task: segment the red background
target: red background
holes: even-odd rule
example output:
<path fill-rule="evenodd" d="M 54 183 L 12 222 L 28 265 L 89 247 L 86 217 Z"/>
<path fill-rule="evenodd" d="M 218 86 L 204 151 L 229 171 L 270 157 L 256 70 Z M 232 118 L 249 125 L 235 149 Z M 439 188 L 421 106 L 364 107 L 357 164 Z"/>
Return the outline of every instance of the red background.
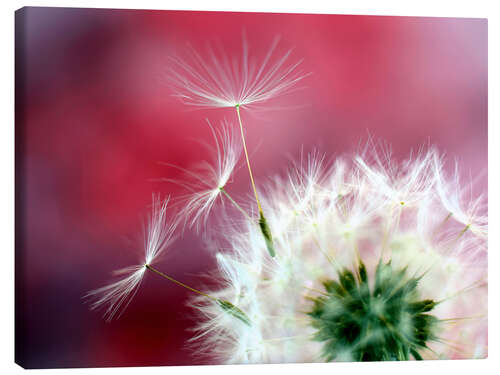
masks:
<path fill-rule="evenodd" d="M 424 144 L 434 144 L 451 159 L 457 158 L 467 179 L 487 170 L 487 22 L 483 19 L 471 19 L 157 11 L 104 10 L 51 8 L 26 8 L 18 13 L 16 92 L 17 221 L 16 226 L 17 266 L 16 357 L 26 367 L 62 367 L 208 364 L 209 360 L 194 357 L 186 341 L 197 318 L 186 304 L 190 293 L 148 273 L 137 295 L 120 319 L 109 324 L 82 302 L 81 295 L 110 281 L 110 271 L 137 263 L 141 231 L 141 218 L 146 214 L 152 191 L 175 197 L 185 192 L 175 185 L 154 181 L 161 178 L 180 178 L 178 172 L 158 163 L 162 161 L 185 167 L 212 156 L 193 139 L 211 141 L 205 118 L 217 124 L 219 119 L 234 120 L 234 110 L 193 110 L 177 101 L 165 81 L 167 57 L 191 44 L 202 48 L 206 42 L 222 42 L 228 54 L 238 56 L 244 29 L 252 51 L 259 55 L 266 53 L 275 35 L 281 35 L 280 52 L 294 47 L 293 60 L 304 59 L 303 70 L 313 73 L 302 82 L 303 89 L 288 96 L 295 109 L 254 114 L 243 112 L 250 151 L 254 151 L 253 164 L 257 182 L 285 170 L 289 157 L 315 148 L 332 156 L 353 151 L 369 135 L 390 142 L 398 159 Z M 203 285 L 200 274 L 214 268 L 213 253 L 205 247 L 200 237 L 188 231 L 175 244 L 158 267 L 167 273 L 197 288 Z M 250 192 L 247 172 L 241 169 L 228 189 L 239 198 Z M 487 191 L 485 177 L 479 190 Z"/>

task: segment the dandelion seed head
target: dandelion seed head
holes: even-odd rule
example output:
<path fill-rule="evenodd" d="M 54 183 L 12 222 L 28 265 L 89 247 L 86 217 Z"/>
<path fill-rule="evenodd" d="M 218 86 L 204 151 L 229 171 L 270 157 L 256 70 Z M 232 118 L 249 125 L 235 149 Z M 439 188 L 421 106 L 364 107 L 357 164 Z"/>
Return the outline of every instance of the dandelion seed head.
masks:
<path fill-rule="evenodd" d="M 450 188 L 454 184 L 442 172 L 442 158 L 434 148 L 411 155 L 407 160 L 398 163 L 386 153 L 372 155 L 369 151 L 329 163 L 322 154 L 314 153 L 293 163 L 287 175 L 273 178 L 260 194 L 263 208 L 273 234 L 276 256 L 270 257 L 256 223 L 248 220 L 244 228 L 227 226 L 224 233 L 229 246 L 217 255 L 221 287 L 210 292 L 242 308 L 253 323 L 248 326 L 227 318 L 212 302 L 197 305 L 203 320 L 197 328 L 198 345 L 215 348 L 219 359 L 226 363 L 257 363 L 339 361 L 346 360 L 436 358 L 471 358 L 486 351 L 484 336 L 487 310 L 486 249 L 485 232 L 472 229 L 470 204 L 464 202 L 464 195 L 456 195 L 461 210 L 470 214 L 465 222 L 458 213 L 450 215 L 450 205 L 443 201 L 443 186 Z M 369 285 L 372 303 L 370 313 L 387 318 L 370 318 L 379 327 L 351 342 L 341 343 L 342 335 L 333 340 L 310 313 L 315 311 L 333 324 L 346 315 L 346 304 L 325 289 L 325 283 L 340 283 L 346 269 L 358 280 L 360 275 L 356 268 L 361 259 L 366 268 L 365 284 L 357 281 L 359 289 Z M 408 282 L 407 290 L 393 306 L 373 293 L 378 271 L 388 280 L 383 290 L 387 298 L 391 296 L 388 285 L 395 289 Z M 384 319 L 389 319 L 407 339 L 394 340 L 405 348 L 399 354 L 392 351 Z M 386 346 L 381 352 L 374 343 Z M 477 214 L 474 223 L 479 228 Z M 417 325 L 420 331 L 414 336 Z"/>

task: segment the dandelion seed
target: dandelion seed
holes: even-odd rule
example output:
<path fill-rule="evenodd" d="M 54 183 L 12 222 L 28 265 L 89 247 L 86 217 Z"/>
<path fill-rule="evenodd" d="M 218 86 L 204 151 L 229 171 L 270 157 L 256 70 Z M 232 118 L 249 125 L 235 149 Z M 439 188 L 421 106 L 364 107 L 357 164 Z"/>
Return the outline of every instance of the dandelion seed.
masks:
<path fill-rule="evenodd" d="M 83 298 L 94 298 L 91 309 L 95 309 L 104 305 L 108 306 L 105 312 L 105 316 L 109 322 L 121 310 L 120 315 L 131 301 L 138 289 L 143 279 L 146 269 L 190 291 L 215 302 L 223 312 L 250 326 L 251 322 L 247 315 L 238 307 L 229 301 L 211 296 L 175 279 L 156 269 L 153 265 L 158 259 L 161 254 L 169 245 L 173 237 L 173 233 L 176 227 L 176 223 L 167 225 L 166 216 L 166 211 L 169 199 L 161 202 L 158 197 L 153 196 L 152 212 L 148 219 L 145 237 L 144 250 L 145 251 L 144 262 L 138 265 L 126 268 L 115 272 L 116 275 L 128 275 L 116 282 L 89 292 Z"/>
<path fill-rule="evenodd" d="M 451 219 L 460 223 L 464 226 L 464 230 L 469 230 L 478 236 L 486 237 L 487 233 L 487 217 L 484 213 L 486 209 L 483 195 L 472 199 L 471 196 L 472 185 L 469 191 L 462 188 L 458 170 L 458 164 L 455 164 L 455 171 L 453 177 L 447 180 L 442 169 L 442 161 L 436 154 L 433 159 L 435 171 L 436 185 L 440 201 L 443 206 L 451 216 Z"/>
<path fill-rule="evenodd" d="M 435 179 L 434 171 L 432 167 L 434 158 L 436 154 L 435 150 L 430 150 L 425 153 L 417 153 L 416 157 L 411 157 L 399 166 L 395 166 L 391 156 L 391 148 L 381 149 L 381 152 L 373 151 L 368 154 L 371 156 L 372 161 L 367 161 L 361 156 L 356 157 L 356 164 L 366 178 L 370 180 L 370 184 L 375 188 L 374 193 L 380 194 L 390 201 L 396 206 L 407 207 L 421 202 L 428 192 L 433 186 Z M 370 147 L 376 150 L 378 148 L 371 142 L 369 142 Z"/>
<path fill-rule="evenodd" d="M 232 176 L 241 155 L 242 149 L 239 137 L 235 135 L 232 125 L 224 120 L 219 128 L 213 128 L 208 121 L 215 143 L 215 147 L 210 149 L 215 151 L 216 157 L 215 163 L 203 162 L 189 170 L 173 166 L 185 172 L 188 180 L 182 182 L 167 180 L 181 185 L 192 192 L 187 198 L 187 201 L 182 213 L 190 226 L 200 230 L 202 226 L 205 226 L 210 213 L 219 197 L 222 198 L 221 194 L 227 198 L 238 209 L 247 215 L 245 211 L 232 199 L 225 189 Z"/>
<path fill-rule="evenodd" d="M 243 37 L 241 54 L 239 58 L 227 55 L 222 48 L 216 51 L 209 45 L 204 56 L 192 48 L 185 58 L 174 57 L 170 60 L 172 64 L 169 74 L 168 79 L 176 91 L 176 95 L 186 104 L 195 106 L 212 108 L 217 107 L 234 107 L 238 106 L 251 107 L 292 91 L 296 84 L 308 75 L 300 70 L 301 60 L 294 62 L 290 62 L 291 50 L 278 57 L 276 51 L 280 38 L 275 38 L 266 55 L 259 62 L 251 55 L 247 40 Z"/>
<path fill-rule="evenodd" d="M 114 274 L 118 276 L 123 276 L 120 280 L 100 288 L 88 292 L 84 297 L 93 300 L 91 304 L 91 309 L 96 309 L 102 306 L 107 306 L 104 315 L 108 321 L 120 316 L 133 298 L 139 287 L 142 281 L 148 265 L 154 264 L 172 241 L 176 224 L 167 222 L 166 212 L 169 199 L 161 201 L 158 196 L 153 195 L 152 206 L 152 211 L 148 218 L 144 235 L 144 253 L 143 260 L 137 265 L 118 270 Z"/>

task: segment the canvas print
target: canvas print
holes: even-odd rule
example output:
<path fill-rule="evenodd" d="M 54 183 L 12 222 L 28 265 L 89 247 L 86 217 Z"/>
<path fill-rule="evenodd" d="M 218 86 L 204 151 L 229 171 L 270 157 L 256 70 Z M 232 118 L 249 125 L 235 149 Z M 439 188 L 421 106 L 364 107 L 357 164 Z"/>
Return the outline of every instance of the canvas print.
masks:
<path fill-rule="evenodd" d="M 27 7 L 16 11 L 16 363 L 25 368 L 294 363 L 356 361 L 395 361 L 486 358 L 488 354 L 487 265 L 487 19 L 149 10 L 128 10 Z"/>

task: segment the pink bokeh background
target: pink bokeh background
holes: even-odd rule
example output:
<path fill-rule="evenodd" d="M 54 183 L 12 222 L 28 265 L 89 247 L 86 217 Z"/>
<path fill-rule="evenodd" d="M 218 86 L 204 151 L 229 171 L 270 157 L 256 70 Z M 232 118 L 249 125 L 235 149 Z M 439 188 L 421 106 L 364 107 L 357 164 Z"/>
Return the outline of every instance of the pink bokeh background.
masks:
<path fill-rule="evenodd" d="M 211 360 L 195 357 L 186 342 L 197 317 L 187 305 L 190 293 L 149 273 L 122 318 L 106 324 L 100 312 L 91 312 L 81 299 L 84 294 L 111 281 L 110 271 L 137 263 L 143 222 L 153 191 L 176 198 L 186 192 L 179 186 L 158 181 L 162 178 L 181 178 L 180 172 L 159 163 L 166 162 L 185 167 L 213 156 L 196 141 L 212 141 L 205 118 L 216 124 L 224 118 L 234 122 L 234 110 L 195 110 L 180 103 L 166 83 L 168 56 L 183 50 L 188 43 L 203 49 L 206 43 L 221 42 L 228 55 L 239 55 L 244 30 L 253 54 L 265 55 L 275 36 L 281 35 L 280 52 L 293 48 L 292 60 L 304 59 L 301 69 L 313 73 L 301 82 L 302 89 L 289 95 L 284 102 L 294 108 L 243 113 L 256 181 L 285 171 L 290 158 L 315 149 L 332 156 L 352 152 L 370 135 L 391 144 L 396 158 L 403 158 L 423 144 L 434 144 L 452 160 L 457 159 L 466 180 L 483 174 L 476 192 L 487 192 L 487 20 L 471 19 L 161 11 L 106 10 L 54 8 L 24 8 L 16 13 L 16 162 L 17 184 L 16 209 L 16 359 L 27 367 L 66 367 L 201 364 Z M 202 287 L 207 281 L 199 276 L 214 268 L 214 253 L 206 247 L 201 236 L 189 231 L 178 239 L 158 268 L 191 286 Z M 241 168 L 227 190 L 240 199 L 251 192 L 247 173 Z"/>

